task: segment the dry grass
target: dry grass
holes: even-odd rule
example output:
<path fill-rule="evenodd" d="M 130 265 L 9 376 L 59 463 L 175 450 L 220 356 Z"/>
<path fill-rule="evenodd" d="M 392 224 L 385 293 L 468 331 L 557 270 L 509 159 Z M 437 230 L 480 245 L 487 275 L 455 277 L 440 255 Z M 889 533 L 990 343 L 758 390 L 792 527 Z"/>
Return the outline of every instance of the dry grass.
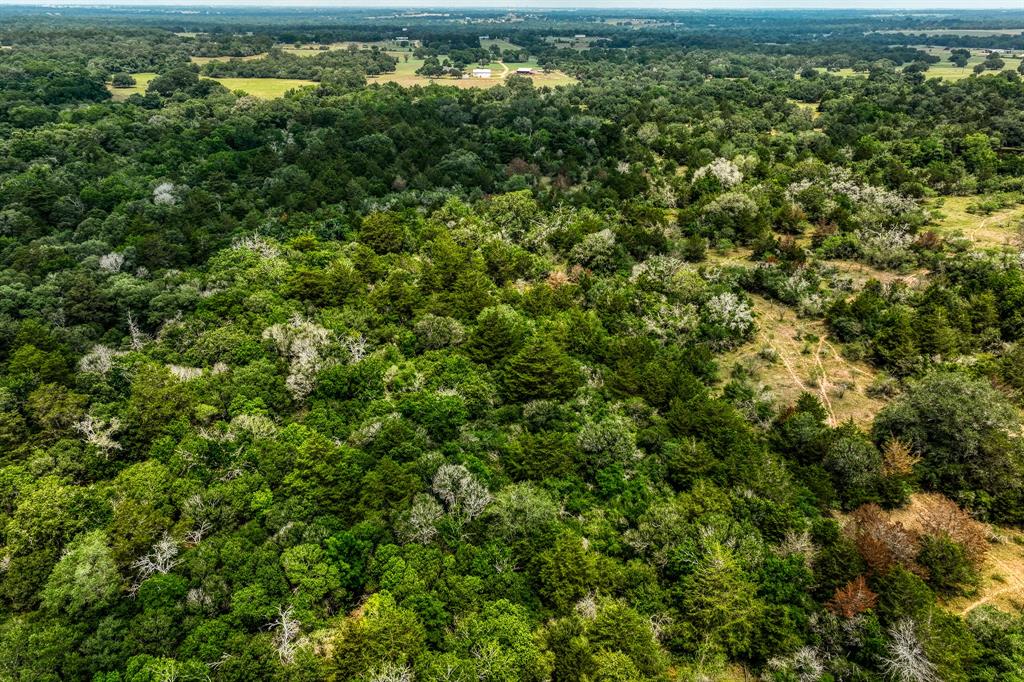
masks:
<path fill-rule="evenodd" d="M 866 395 L 866 390 L 876 378 L 877 372 L 865 363 L 851 361 L 843 357 L 832 342 L 822 321 L 799 319 L 791 308 L 754 296 L 754 308 L 757 315 L 758 330 L 754 340 L 721 358 L 721 367 L 727 370 L 739 363 L 751 370 L 754 380 L 771 390 L 781 405 L 791 404 L 804 392 L 816 395 L 827 409 L 830 424 L 838 424 L 849 419 L 860 425 L 869 424 L 885 402 Z"/>
<path fill-rule="evenodd" d="M 900 272 L 879 269 L 858 261 L 839 259 L 824 261 L 825 265 L 836 268 L 843 276 L 849 277 L 857 290 L 872 279 L 887 285 L 900 281 L 911 287 L 915 287 L 923 283 L 929 271 L 922 269 L 917 269 L 906 272 Z"/>
<path fill-rule="evenodd" d="M 944 603 L 945 607 L 954 612 L 964 615 L 978 606 L 989 605 L 1006 610 L 1020 610 L 1024 603 L 1024 532 L 1014 529 L 986 525 L 990 539 L 987 556 L 981 571 L 982 581 L 976 594 L 955 598 Z M 942 496 L 930 493 L 917 493 L 912 495 L 910 504 L 903 508 L 888 512 L 888 520 L 902 523 L 906 528 L 916 531 L 922 531 L 922 519 Z"/>

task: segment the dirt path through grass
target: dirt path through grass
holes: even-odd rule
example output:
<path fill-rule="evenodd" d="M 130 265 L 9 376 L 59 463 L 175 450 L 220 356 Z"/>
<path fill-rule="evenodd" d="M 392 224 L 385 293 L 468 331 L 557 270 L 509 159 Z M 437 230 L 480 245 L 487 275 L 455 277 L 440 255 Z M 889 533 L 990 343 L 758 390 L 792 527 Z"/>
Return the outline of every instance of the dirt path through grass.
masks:
<path fill-rule="evenodd" d="M 804 392 L 815 394 L 825 407 L 830 425 L 836 425 L 850 418 L 862 425 L 869 423 L 885 402 L 868 396 L 866 392 L 876 375 L 872 368 L 864 363 L 844 358 L 829 338 L 827 329 L 821 320 L 799 318 L 793 309 L 759 296 L 752 296 L 757 317 L 757 332 L 754 339 L 724 357 L 720 365 L 726 375 L 738 363 L 747 369 L 753 381 L 764 386 L 775 395 L 780 406 L 792 404 Z"/>

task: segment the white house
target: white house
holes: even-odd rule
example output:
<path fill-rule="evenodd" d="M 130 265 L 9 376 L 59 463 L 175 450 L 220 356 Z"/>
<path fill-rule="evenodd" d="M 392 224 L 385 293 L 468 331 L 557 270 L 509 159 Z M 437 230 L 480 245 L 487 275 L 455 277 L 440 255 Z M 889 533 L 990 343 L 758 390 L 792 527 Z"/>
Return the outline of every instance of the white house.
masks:
<path fill-rule="evenodd" d="M 526 67 L 521 67 L 516 69 L 516 73 L 523 75 L 532 75 L 534 72 L 532 68 Z"/>
<path fill-rule="evenodd" d="M 472 72 L 473 77 L 478 78 L 490 78 L 492 74 L 492 70 L 485 68 L 475 68 Z"/>

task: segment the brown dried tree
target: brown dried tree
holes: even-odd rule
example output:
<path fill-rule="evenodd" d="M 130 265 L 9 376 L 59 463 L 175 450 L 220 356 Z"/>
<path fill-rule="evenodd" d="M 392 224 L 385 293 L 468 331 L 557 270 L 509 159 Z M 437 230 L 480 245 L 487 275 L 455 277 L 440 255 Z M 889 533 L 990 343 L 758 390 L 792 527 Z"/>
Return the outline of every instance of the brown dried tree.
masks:
<path fill-rule="evenodd" d="M 918 535 L 899 522 L 889 521 L 886 514 L 877 504 L 865 504 L 852 513 L 853 538 L 861 555 L 875 573 L 885 573 L 896 565 L 917 572 L 921 571 L 914 561 L 919 549 Z"/>
<path fill-rule="evenodd" d="M 943 536 L 964 547 L 968 558 L 976 568 L 983 564 L 989 549 L 985 525 L 972 518 L 969 514 L 961 509 L 952 501 L 940 494 L 934 493 L 922 496 L 921 510 L 918 515 L 922 528 L 922 534 L 939 537 Z"/>
<path fill-rule="evenodd" d="M 879 597 L 868 587 L 865 577 L 861 575 L 847 583 L 843 588 L 837 588 L 833 598 L 825 605 L 831 612 L 845 618 L 851 618 L 874 607 Z"/>
<path fill-rule="evenodd" d="M 883 475 L 888 476 L 905 476 L 911 474 L 914 466 L 920 461 L 920 457 L 916 456 L 907 442 L 898 438 L 892 438 L 886 442 L 883 448 Z"/>

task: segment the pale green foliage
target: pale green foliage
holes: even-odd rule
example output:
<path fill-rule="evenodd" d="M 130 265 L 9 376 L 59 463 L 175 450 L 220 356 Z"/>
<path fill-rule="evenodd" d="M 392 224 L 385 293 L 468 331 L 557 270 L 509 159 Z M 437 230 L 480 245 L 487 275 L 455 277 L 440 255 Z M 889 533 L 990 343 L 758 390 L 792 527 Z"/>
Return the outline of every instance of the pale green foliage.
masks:
<path fill-rule="evenodd" d="M 54 568 L 41 594 L 44 606 L 52 612 L 65 611 L 75 613 L 88 609 L 102 609 L 119 591 L 121 580 L 112 552 L 107 543 L 106 533 L 96 530 L 81 535 L 72 542 Z"/>

